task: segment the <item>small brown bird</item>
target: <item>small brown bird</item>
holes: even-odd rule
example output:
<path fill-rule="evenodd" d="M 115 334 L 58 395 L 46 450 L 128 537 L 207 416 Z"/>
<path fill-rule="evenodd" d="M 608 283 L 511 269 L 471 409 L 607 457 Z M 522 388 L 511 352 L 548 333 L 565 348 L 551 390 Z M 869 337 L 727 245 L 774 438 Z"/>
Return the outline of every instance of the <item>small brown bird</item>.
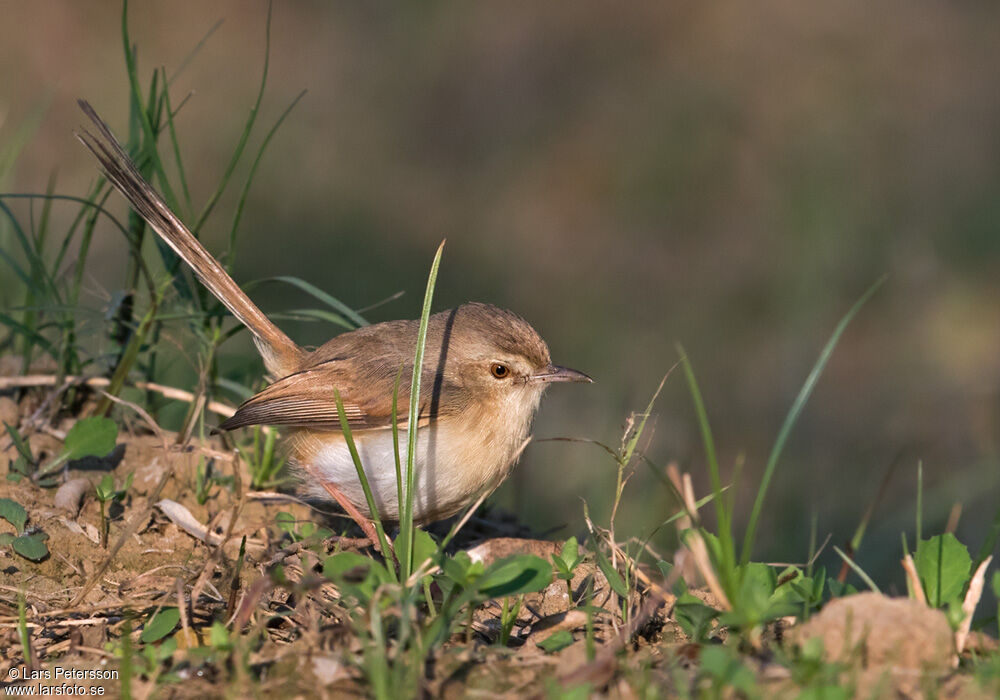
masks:
<path fill-rule="evenodd" d="M 290 461 L 305 473 L 304 483 L 311 495 L 334 498 L 375 542 L 367 503 L 339 421 L 334 390 L 338 391 L 381 518 L 395 522 L 400 514 L 392 433 L 392 400 L 395 382 L 401 371 L 397 417 L 401 432 L 407 428 L 410 387 L 419 321 L 410 320 L 382 322 L 339 335 L 312 352 L 299 347 L 263 314 L 146 182 L 110 130 L 87 102 L 80 100 L 80 107 L 96 126 L 98 136 L 85 131 L 77 137 L 97 157 L 106 176 L 161 238 L 191 267 L 204 285 L 250 330 L 268 371 L 277 380 L 244 403 L 219 429 L 226 430 L 255 425 L 287 426 Z M 513 313 L 488 304 L 470 303 L 430 316 L 422 368 L 413 510 L 415 522 L 425 523 L 450 516 L 496 488 L 506 478 L 520 455 L 544 389 L 552 382 L 591 382 L 586 374 L 552 364 L 547 344 L 525 320 Z M 400 440 L 400 460 L 406 462 L 406 440 Z"/>

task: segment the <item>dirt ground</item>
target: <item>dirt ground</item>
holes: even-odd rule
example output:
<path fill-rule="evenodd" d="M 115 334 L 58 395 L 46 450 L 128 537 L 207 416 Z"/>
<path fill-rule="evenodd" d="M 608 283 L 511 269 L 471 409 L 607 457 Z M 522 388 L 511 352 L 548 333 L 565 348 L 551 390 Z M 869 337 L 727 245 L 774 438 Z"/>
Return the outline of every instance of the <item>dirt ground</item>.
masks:
<path fill-rule="evenodd" d="M 297 526 L 314 522 L 338 533 L 349 529 L 341 515 L 325 512 L 286 493 L 251 491 L 248 467 L 217 437 L 178 446 L 174 433 L 155 433 L 141 416 L 125 408 L 116 450 L 108 457 L 70 462 L 63 478 L 77 487 L 41 488 L 24 479 L 16 482 L 0 477 L 0 496 L 20 503 L 29 515 L 28 527 L 45 532 L 50 555 L 36 563 L 0 546 L 0 685 L 18 684 L 28 673 L 31 685 L 56 687 L 70 677 L 74 688 L 115 698 L 128 681 L 134 697 L 365 697 L 370 690 L 356 660 L 365 649 L 344 617 L 336 587 L 322 578 L 322 552 L 356 547 L 356 532 L 328 540 L 320 553 L 298 543 L 276 523 L 279 512 L 289 513 Z M 652 601 L 638 594 L 632 603 L 638 623 L 627 629 L 605 578 L 592 563 L 578 568 L 571 587 L 577 592 L 593 581 L 595 655 L 588 655 L 585 613 L 571 606 L 565 583 L 557 579 L 541 593 L 527 595 L 507 647 L 496 646 L 502 606 L 494 601 L 476 610 L 470 632 L 455 635 L 425 668 L 421 681 L 424 695 L 440 698 L 542 696 L 558 688 L 584 684 L 603 697 L 669 696 L 680 690 L 707 692 L 699 676 L 699 646 L 691 644 L 671 618 L 672 596 Z M 860 697 L 997 697 L 954 669 L 949 629 L 942 613 L 872 596 L 854 596 L 847 612 L 833 604 L 798 630 L 772 630 L 773 644 L 823 637 L 830 662 L 842 663 Z M 487 563 L 512 553 L 533 553 L 548 559 L 562 544 L 536 539 L 507 515 L 488 511 L 472 519 L 454 544 Z M 0 393 L 0 420 L 19 426 L 40 462 L 58 452 L 73 418 L 44 421 L 46 392 Z M 131 681 L 121 679 L 124 649 L 139 650 L 143 624 L 162 606 L 176 606 L 182 611 L 176 649 L 142 669 L 133 664 Z M 766 646 L 745 650 L 744 660 L 766 697 L 797 697 L 796 679 Z M 260 632 L 259 642 L 241 650 L 245 664 L 211 650 L 212 621 Z M 109 470 L 119 485 L 134 475 L 125 499 L 111 507 L 107 547 L 101 546 L 99 508 L 93 485 Z M 199 498 L 197 470 L 210 463 L 216 474 L 233 478 L 230 486 L 217 486 Z M 19 630 L 18 600 L 23 598 L 33 662 L 26 665 Z M 552 654 L 537 645 L 563 629 L 573 634 L 572 643 Z M 298 591 L 268 585 L 270 569 L 280 564 L 288 581 L 304 584 Z M 0 437 L 0 474 L 15 451 L 6 435 Z M 246 536 L 245 564 L 237 571 L 240 542 Z M 0 519 L 0 533 L 14 530 Z M 722 696 L 742 697 L 734 689 Z"/>

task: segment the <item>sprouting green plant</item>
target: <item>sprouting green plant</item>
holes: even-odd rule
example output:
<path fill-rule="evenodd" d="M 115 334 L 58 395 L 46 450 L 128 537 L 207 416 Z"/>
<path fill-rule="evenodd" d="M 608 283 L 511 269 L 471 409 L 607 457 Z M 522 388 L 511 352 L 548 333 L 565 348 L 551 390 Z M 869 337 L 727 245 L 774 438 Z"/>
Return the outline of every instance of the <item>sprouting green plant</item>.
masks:
<path fill-rule="evenodd" d="M 497 641 L 498 646 L 506 647 L 509 642 L 510 636 L 524 602 L 524 596 L 520 595 L 515 599 L 511 597 L 507 597 L 503 598 L 500 617 L 500 629 Z"/>
<path fill-rule="evenodd" d="M 9 546 L 18 554 L 32 561 L 39 561 L 46 558 L 49 552 L 45 541 L 49 536 L 40 530 L 27 528 L 28 516 L 27 511 L 17 502 L 8 498 L 0 498 L 0 516 L 14 526 L 16 533 L 0 533 L 0 546 Z"/>
<path fill-rule="evenodd" d="M 102 548 L 107 548 L 108 532 L 109 526 L 107 509 L 110 503 L 123 501 L 132 484 L 134 473 L 129 473 L 120 489 L 116 488 L 112 474 L 106 472 L 95 487 L 95 493 L 100 509 L 100 541 Z"/>
<path fill-rule="evenodd" d="M 3 423 L 15 449 L 17 456 L 9 461 L 8 466 L 7 481 L 17 482 L 26 477 L 31 478 L 35 469 L 35 461 L 29 445 L 28 439 L 21 436 L 18 430 L 13 426 Z"/>
<path fill-rule="evenodd" d="M 266 430 L 260 426 L 253 426 L 253 436 L 252 449 L 247 452 L 252 487 L 256 489 L 272 488 L 280 484 L 279 474 L 284 466 L 284 460 L 277 456 L 275 449 L 278 432 L 274 428 Z"/>
<path fill-rule="evenodd" d="M 18 615 L 18 632 L 23 654 L 24 663 L 29 666 L 33 663 L 30 638 L 27 626 L 26 605 L 24 589 L 18 591 L 17 603 Z"/>
<path fill-rule="evenodd" d="M 573 606 L 573 599 L 572 582 L 576 568 L 583 562 L 584 556 L 580 553 L 578 543 L 575 536 L 571 536 L 564 543 L 559 554 L 552 554 L 552 560 L 555 570 L 556 576 L 562 579 L 566 582 L 567 590 L 569 597 L 569 605 Z"/>
<path fill-rule="evenodd" d="M 195 481 L 195 497 L 199 505 L 204 505 L 216 492 L 218 488 L 226 488 L 231 490 L 234 486 L 235 476 L 216 473 L 213 467 L 215 461 L 201 457 L 196 468 Z"/>

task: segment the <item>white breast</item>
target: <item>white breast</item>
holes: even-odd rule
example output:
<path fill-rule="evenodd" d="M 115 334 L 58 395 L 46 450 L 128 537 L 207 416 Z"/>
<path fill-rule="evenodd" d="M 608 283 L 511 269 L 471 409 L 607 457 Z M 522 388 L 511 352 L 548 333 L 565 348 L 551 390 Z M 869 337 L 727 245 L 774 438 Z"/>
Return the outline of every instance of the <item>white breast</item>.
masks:
<path fill-rule="evenodd" d="M 477 411 L 455 416 L 419 429 L 415 462 L 415 486 L 414 517 L 417 522 L 428 522 L 452 515 L 476 500 L 482 493 L 492 491 L 504 480 L 516 462 L 522 445 L 528 434 L 537 401 L 514 411 L 488 417 Z M 303 431 L 294 437 L 293 457 L 308 474 L 306 481 L 310 494 L 328 500 L 328 496 L 317 479 L 334 484 L 363 513 L 368 514 L 367 502 L 346 442 L 340 432 Z M 381 518 L 387 521 L 397 521 L 400 513 L 393 443 L 391 429 L 354 432 L 355 444 Z M 404 481 L 407 455 L 406 431 L 400 430 L 399 456 Z"/>

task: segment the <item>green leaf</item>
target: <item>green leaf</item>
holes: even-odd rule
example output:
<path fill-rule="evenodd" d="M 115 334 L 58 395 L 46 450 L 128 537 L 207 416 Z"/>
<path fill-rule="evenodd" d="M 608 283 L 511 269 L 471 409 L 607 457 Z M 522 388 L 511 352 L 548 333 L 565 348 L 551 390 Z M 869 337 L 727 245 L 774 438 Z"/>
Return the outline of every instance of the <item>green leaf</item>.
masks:
<path fill-rule="evenodd" d="M 465 587 L 470 585 L 484 572 L 484 567 L 481 561 L 473 562 L 471 558 L 466 552 L 460 551 L 452 557 L 445 557 L 441 563 L 442 571 L 446 578 L 458 585 Z"/>
<path fill-rule="evenodd" d="M 209 642 L 210 646 L 216 649 L 225 651 L 231 648 L 231 643 L 230 634 L 225 625 L 218 621 L 214 621 L 209 632 Z"/>
<path fill-rule="evenodd" d="M 739 690 L 748 695 L 756 696 L 757 684 L 753 673 L 730 647 L 719 645 L 709 645 L 702 648 L 700 656 L 700 673 L 716 679 L 724 687 Z"/>
<path fill-rule="evenodd" d="M 12 544 L 16 536 L 12 533 L 0 533 L 0 546 L 7 546 Z"/>
<path fill-rule="evenodd" d="M 391 576 L 384 566 L 373 560 L 354 552 L 340 552 L 329 557 L 324 561 L 323 570 L 324 576 L 336 584 L 344 596 L 352 596 L 358 599 L 362 604 L 366 604 L 372 597 L 377 587 L 391 580 Z"/>
<path fill-rule="evenodd" d="M 67 434 L 64 445 L 64 454 L 66 459 L 71 461 L 90 456 L 103 457 L 112 451 L 116 444 L 118 429 L 117 425 L 113 420 L 102 417 L 92 417 L 79 420 Z"/>
<path fill-rule="evenodd" d="M 438 547 L 432 536 L 424 530 L 418 528 L 414 528 L 413 555 L 414 568 L 418 567 L 424 562 L 429 559 L 434 559 L 438 553 Z"/>
<path fill-rule="evenodd" d="M 18 503 L 8 498 L 0 498 L 0 517 L 4 518 L 13 525 L 18 533 L 22 533 L 27 521 L 27 511 Z"/>
<path fill-rule="evenodd" d="M 628 594 L 628 589 L 623 579 L 619 573 L 612 565 L 604 553 L 597 547 L 595 551 L 597 562 L 599 567 L 604 574 L 609 584 L 613 591 L 623 598 L 627 598 Z"/>
<path fill-rule="evenodd" d="M 830 593 L 831 597 L 835 598 L 844 597 L 855 594 L 858 592 L 856 587 L 849 583 L 842 583 L 835 578 L 829 578 L 827 581 L 827 587 Z"/>
<path fill-rule="evenodd" d="M 568 630 L 564 629 L 554 633 L 541 642 L 535 644 L 540 648 L 547 653 L 552 653 L 557 652 L 571 645 L 574 640 L 572 633 Z"/>
<path fill-rule="evenodd" d="M 33 461 L 33 457 L 27 442 L 20 434 L 16 428 L 4 422 L 4 425 L 19 456 L 29 463 Z"/>
<path fill-rule="evenodd" d="M 46 558 L 49 554 L 45 541 L 47 535 L 41 532 L 37 532 L 30 535 L 21 535 L 15 538 L 12 542 L 13 550 L 24 557 L 33 561 L 39 561 Z"/>
<path fill-rule="evenodd" d="M 174 607 L 165 607 L 154 613 L 146 623 L 140 637 L 140 641 L 144 643 L 150 643 L 158 641 L 162 639 L 172 632 L 180 620 L 180 613 L 178 608 Z"/>
<path fill-rule="evenodd" d="M 565 541 L 559 555 L 552 555 L 552 560 L 555 565 L 559 577 L 568 580 L 572 580 L 573 572 L 583 559 L 579 554 L 579 547 L 577 539 L 573 536 Z"/>
<path fill-rule="evenodd" d="M 545 588 L 552 580 L 552 568 L 548 561 L 534 555 L 516 555 L 499 560 L 489 566 L 477 582 L 478 593 L 488 598 L 498 598 L 506 596 L 539 591 Z"/>
<path fill-rule="evenodd" d="M 934 607 L 939 607 L 960 596 L 970 577 L 971 559 L 967 549 L 950 532 L 918 542 L 915 563 L 920 580 L 930 605 Z"/>
<path fill-rule="evenodd" d="M 29 477 L 32 472 L 31 464 L 20 455 L 14 460 L 10 460 L 8 467 L 7 481 L 18 483 L 22 478 Z"/>
<path fill-rule="evenodd" d="M 275 521 L 278 529 L 289 534 L 294 534 L 295 518 L 292 514 L 282 511 L 276 514 Z"/>
<path fill-rule="evenodd" d="M 724 616 L 722 624 L 743 625 L 753 626 L 764 620 L 771 598 L 775 591 L 776 578 L 772 567 L 762 563 L 753 562 L 741 568 L 740 583 L 733 605 L 733 611 Z"/>
<path fill-rule="evenodd" d="M 134 479 L 134 472 L 130 472 L 127 476 L 123 485 L 121 489 L 115 492 L 115 500 L 121 501 L 130 489 Z"/>
<path fill-rule="evenodd" d="M 678 598 L 674 607 L 673 616 L 687 636 L 694 642 L 699 643 L 705 640 L 711 627 L 711 621 L 717 617 L 720 613 L 689 593 L 683 593 Z"/>
<path fill-rule="evenodd" d="M 105 473 L 95 487 L 96 497 L 103 502 L 110 500 L 114 494 L 114 485 L 113 478 L 110 473 Z"/>

